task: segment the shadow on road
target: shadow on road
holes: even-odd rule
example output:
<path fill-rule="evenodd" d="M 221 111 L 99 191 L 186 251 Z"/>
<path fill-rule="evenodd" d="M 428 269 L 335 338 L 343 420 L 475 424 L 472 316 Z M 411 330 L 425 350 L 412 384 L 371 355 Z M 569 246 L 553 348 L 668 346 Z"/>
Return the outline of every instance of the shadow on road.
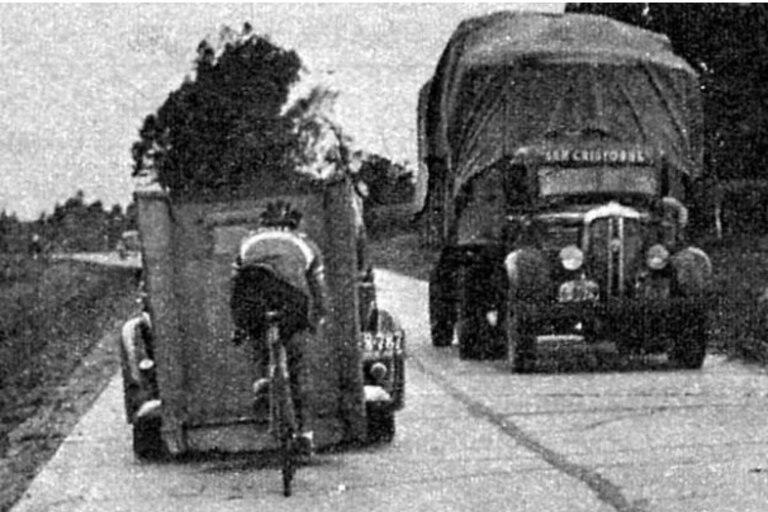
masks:
<path fill-rule="evenodd" d="M 555 350 L 540 350 L 537 355 L 537 360 L 534 368 L 530 373 L 540 374 L 555 373 L 603 373 L 612 372 L 679 371 L 667 358 L 664 354 L 643 355 L 628 355 L 615 352 L 606 352 L 578 349 L 561 349 Z M 458 347 L 454 346 L 446 348 L 425 347 L 424 349 L 432 352 L 430 359 L 443 367 L 448 368 L 459 364 Z M 500 373 L 514 373 L 511 362 L 506 359 L 496 359 L 477 362 Z"/>

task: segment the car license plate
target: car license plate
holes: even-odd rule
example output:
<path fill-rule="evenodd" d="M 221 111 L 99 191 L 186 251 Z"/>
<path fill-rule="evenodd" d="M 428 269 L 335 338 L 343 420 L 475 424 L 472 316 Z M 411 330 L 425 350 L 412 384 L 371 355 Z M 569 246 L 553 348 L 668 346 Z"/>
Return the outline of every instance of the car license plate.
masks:
<path fill-rule="evenodd" d="M 599 300 L 599 288 L 596 282 L 586 279 L 581 279 L 564 282 L 559 288 L 558 301 L 562 303 L 577 302 L 593 302 Z"/>
<path fill-rule="evenodd" d="M 403 349 L 403 335 L 402 331 L 397 331 L 393 332 L 378 333 L 366 332 L 362 332 L 360 343 L 360 348 L 367 352 L 388 352 L 401 353 Z"/>

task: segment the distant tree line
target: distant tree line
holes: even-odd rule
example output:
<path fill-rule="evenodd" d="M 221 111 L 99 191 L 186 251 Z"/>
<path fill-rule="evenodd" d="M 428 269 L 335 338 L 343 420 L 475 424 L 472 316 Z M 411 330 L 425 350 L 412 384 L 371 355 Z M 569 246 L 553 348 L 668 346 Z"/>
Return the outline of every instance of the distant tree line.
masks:
<path fill-rule="evenodd" d="M 86 204 L 83 191 L 79 190 L 62 204 L 57 203 L 51 213 L 41 213 L 36 221 L 20 221 L 15 214 L 0 213 L 0 253 L 26 253 L 60 251 L 97 251 L 112 250 L 124 231 L 136 228 L 136 206 L 132 203 L 125 208 L 117 203 L 107 210 L 99 199 Z"/>
<path fill-rule="evenodd" d="M 679 3 L 673 4 L 651 3 L 568 3 L 565 12 L 601 14 L 667 35 L 675 52 L 683 57 L 700 72 L 704 102 L 706 146 L 706 161 L 710 173 L 721 179 L 765 178 L 768 167 L 768 90 L 763 83 L 768 75 L 768 4 L 718 3 Z"/>

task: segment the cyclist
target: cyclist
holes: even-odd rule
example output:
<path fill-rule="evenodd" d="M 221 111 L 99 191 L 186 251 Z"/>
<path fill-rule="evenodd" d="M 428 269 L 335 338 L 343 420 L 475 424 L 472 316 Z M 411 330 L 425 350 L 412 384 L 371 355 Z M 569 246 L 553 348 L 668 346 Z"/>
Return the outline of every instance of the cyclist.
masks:
<path fill-rule="evenodd" d="M 239 343 L 246 339 L 254 340 L 258 359 L 266 365 L 269 358 L 266 340 L 267 321 L 266 312 L 279 311 L 278 325 L 281 337 L 286 343 L 292 395 L 296 410 L 301 449 L 306 452 L 312 450 L 312 433 L 303 429 L 308 425 L 302 381 L 302 356 L 308 341 L 321 338 L 326 299 L 324 271 L 320 251 L 315 243 L 298 230 L 302 215 L 287 203 L 279 201 L 268 205 L 261 217 L 260 228 L 242 241 L 235 265 L 231 303 L 231 309 L 235 327 L 234 342 Z M 264 377 L 253 384 L 258 404 L 268 397 L 269 379 Z"/>

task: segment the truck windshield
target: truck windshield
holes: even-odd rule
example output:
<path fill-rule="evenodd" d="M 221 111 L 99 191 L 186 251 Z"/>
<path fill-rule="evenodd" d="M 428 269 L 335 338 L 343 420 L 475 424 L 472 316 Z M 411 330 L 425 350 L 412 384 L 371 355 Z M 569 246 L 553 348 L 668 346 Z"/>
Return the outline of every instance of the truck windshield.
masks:
<path fill-rule="evenodd" d="M 658 175 L 654 167 L 640 166 L 631 166 L 615 167 L 603 166 L 601 167 L 567 168 L 555 167 L 543 167 L 538 170 L 539 193 L 541 197 L 572 195 L 619 193 L 651 195 L 657 194 L 659 189 Z"/>

